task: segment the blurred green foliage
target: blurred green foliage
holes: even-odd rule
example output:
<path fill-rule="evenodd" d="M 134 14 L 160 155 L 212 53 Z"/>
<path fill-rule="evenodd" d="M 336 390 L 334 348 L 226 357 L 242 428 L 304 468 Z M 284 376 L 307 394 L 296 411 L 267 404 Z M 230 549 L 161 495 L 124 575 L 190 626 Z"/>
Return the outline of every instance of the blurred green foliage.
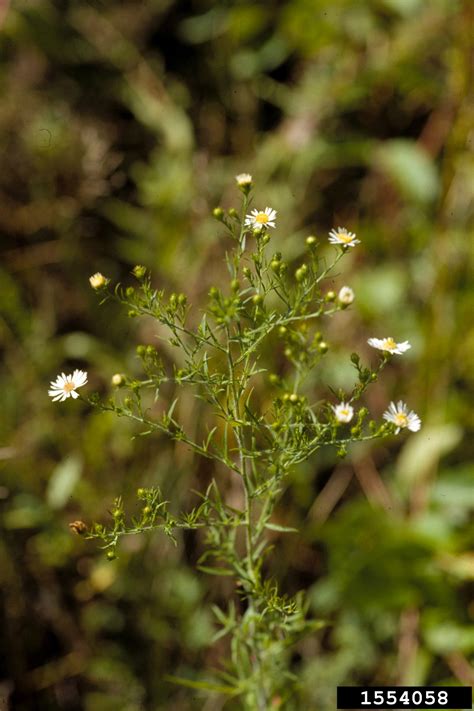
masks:
<path fill-rule="evenodd" d="M 177 446 L 163 440 L 141 440 L 127 423 L 96 414 L 80 403 L 52 404 L 45 391 L 57 372 L 74 366 L 89 370 L 91 388 L 106 393 L 113 372 L 138 372 L 135 344 L 156 341 L 152 324 L 130 322 L 110 303 L 98 309 L 87 279 L 95 270 L 126 282 L 134 263 L 146 264 L 163 286 L 186 291 L 193 303 L 223 274 L 224 248 L 209 213 L 216 204 L 232 204 L 233 175 L 244 170 L 253 174 L 259 199 L 279 211 L 278 241 L 297 260 L 308 232 L 322 235 L 341 223 L 356 231 L 363 243 L 334 287 L 350 282 L 357 294 L 356 308 L 344 315 L 344 327 L 327 325 L 331 356 L 314 379 L 344 388 L 354 375 L 340 365 L 342 348 L 366 351 L 366 337 L 388 335 L 412 341 L 413 348 L 372 391 L 367 406 L 380 415 L 390 397 L 402 397 L 422 416 L 421 434 L 376 448 L 355 448 L 343 465 L 326 453 L 296 472 L 280 509 L 281 523 L 299 528 L 301 535 L 274 536 L 277 555 L 268 565 L 287 591 L 308 590 L 315 613 L 332 624 L 294 649 L 294 671 L 301 675 L 300 708 L 334 709 L 336 684 L 473 683 L 472 525 L 474 470 L 472 389 L 474 352 L 472 266 L 473 106 L 469 99 L 472 6 L 467 0 L 369 0 L 277 0 L 266 3 L 159 0 L 113 2 L 109 0 L 16 0 L 0 8 L 0 145 L 3 165 L 0 174 L 0 327 L 2 408 L 0 420 L 1 498 L 0 580 L 2 641 L 0 691 L 14 709 L 202 709 L 204 697 L 166 682 L 166 673 L 197 680 L 201 668 L 217 666 L 225 646 L 207 649 L 214 629 L 209 605 L 230 595 L 227 586 L 192 571 L 203 545 L 197 534 L 183 537 L 176 548 L 162 537 L 129 539 L 114 562 L 67 530 L 69 521 L 104 517 L 115 494 L 133 500 L 135 488 L 158 483 L 177 510 L 186 508 L 215 472 Z M 186 400 L 179 408 L 191 428 L 203 405 Z M 217 695 L 204 708 L 221 709 L 225 701 Z"/>

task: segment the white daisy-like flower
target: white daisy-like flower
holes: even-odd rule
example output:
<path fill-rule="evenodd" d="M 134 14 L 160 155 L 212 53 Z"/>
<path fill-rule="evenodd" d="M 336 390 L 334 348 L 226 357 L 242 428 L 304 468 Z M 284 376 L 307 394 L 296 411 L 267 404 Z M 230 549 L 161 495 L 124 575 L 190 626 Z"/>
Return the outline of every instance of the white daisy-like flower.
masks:
<path fill-rule="evenodd" d="M 273 209 L 267 206 L 263 212 L 256 209 L 252 210 L 251 213 L 246 216 L 245 221 L 245 226 L 253 228 L 255 230 L 260 230 L 263 228 L 275 228 L 275 223 L 277 212 Z"/>
<path fill-rule="evenodd" d="M 78 393 L 76 392 L 77 388 L 81 387 L 87 383 L 87 372 L 76 369 L 73 374 L 66 375 L 63 373 L 57 377 L 56 381 L 51 381 L 51 389 L 48 391 L 48 395 L 53 398 L 53 401 L 63 401 L 70 397 L 75 399 L 79 397 Z"/>
<path fill-rule="evenodd" d="M 421 421 L 417 414 L 413 410 L 409 411 L 407 405 L 401 400 L 396 405 L 392 401 L 383 416 L 384 419 L 396 425 L 396 434 L 398 434 L 402 428 L 406 428 L 414 432 L 418 431 L 421 426 Z"/>
<path fill-rule="evenodd" d="M 243 188 L 249 187 L 252 183 L 252 175 L 251 175 L 247 173 L 243 173 L 236 176 L 235 175 L 235 179 L 239 187 L 245 187 Z"/>
<path fill-rule="evenodd" d="M 103 287 L 108 283 L 108 279 L 103 275 L 99 272 L 98 272 L 94 274 L 89 278 L 90 285 L 91 285 L 93 289 L 97 290 L 102 288 Z"/>
<path fill-rule="evenodd" d="M 387 337 L 382 339 L 374 338 L 369 338 L 367 342 L 371 346 L 377 349 L 388 352 L 392 354 L 402 354 L 411 348 L 410 342 L 406 341 L 400 343 L 396 343 L 392 337 Z"/>
<path fill-rule="evenodd" d="M 337 230 L 334 229 L 329 232 L 329 242 L 332 244 L 339 244 L 345 246 L 354 247 L 355 245 L 360 243 L 360 240 L 356 239 L 356 234 L 349 231 L 345 228 L 338 227 Z"/>
<path fill-rule="evenodd" d="M 351 421 L 354 415 L 354 411 L 351 405 L 344 402 L 342 402 L 337 405 L 332 407 L 337 421 L 341 423 L 347 423 Z"/>
<path fill-rule="evenodd" d="M 354 291 L 348 286 L 343 286 L 340 290 L 338 294 L 338 299 L 341 304 L 346 305 L 350 305 L 354 301 L 355 297 Z"/>

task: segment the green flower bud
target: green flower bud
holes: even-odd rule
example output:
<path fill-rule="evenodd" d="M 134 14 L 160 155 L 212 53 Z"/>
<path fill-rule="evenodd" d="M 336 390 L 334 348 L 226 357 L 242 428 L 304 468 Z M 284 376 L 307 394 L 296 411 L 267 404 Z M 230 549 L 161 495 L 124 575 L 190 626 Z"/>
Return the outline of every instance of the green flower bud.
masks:
<path fill-rule="evenodd" d="M 288 330 L 286 326 L 280 326 L 278 330 L 279 335 L 282 337 L 283 337 L 287 334 Z"/>
<path fill-rule="evenodd" d="M 272 260 L 270 264 L 270 266 L 273 271 L 277 273 L 279 270 L 280 266 L 280 262 L 276 260 Z"/>
<path fill-rule="evenodd" d="M 110 550 L 110 551 L 107 552 L 106 557 L 109 561 L 115 560 L 117 557 L 115 551 Z"/>
<path fill-rule="evenodd" d="M 329 348 L 327 343 L 323 341 L 322 340 L 319 344 L 318 349 L 321 354 L 325 354 L 328 350 L 328 348 Z"/>
<path fill-rule="evenodd" d="M 133 268 L 132 272 L 137 279 L 141 280 L 146 274 L 146 268 L 141 265 L 137 265 Z"/>
<path fill-rule="evenodd" d="M 292 393 L 289 398 L 290 402 L 293 404 L 297 403 L 299 399 L 297 394 L 296 393 Z"/>
<path fill-rule="evenodd" d="M 130 286 L 131 287 L 127 287 L 125 294 L 126 294 L 126 297 L 130 298 L 134 295 L 135 291 L 135 289 L 134 288 Z"/>
<path fill-rule="evenodd" d="M 136 352 L 140 357 L 144 357 L 146 353 L 146 346 L 144 345 L 138 345 L 136 348 Z"/>
<path fill-rule="evenodd" d="M 242 271 L 243 271 L 243 275 L 248 278 L 251 274 L 251 269 L 247 267 L 244 267 Z"/>
<path fill-rule="evenodd" d="M 334 291 L 331 290 L 326 293 L 325 299 L 327 302 L 331 302 L 335 300 L 336 299 L 336 295 Z"/>
<path fill-rule="evenodd" d="M 213 215 L 217 220 L 222 221 L 224 216 L 224 211 L 221 207 L 217 207 L 213 209 Z"/>
<path fill-rule="evenodd" d="M 312 247 L 317 244 L 317 240 L 315 236 L 311 235 L 306 238 L 306 244 L 308 247 Z"/>
<path fill-rule="evenodd" d="M 240 284 L 238 280 L 239 279 L 233 279 L 230 285 L 233 292 L 238 292 L 240 288 Z"/>
<path fill-rule="evenodd" d="M 263 303 L 264 299 L 262 295 L 260 294 L 255 294 L 252 298 L 252 302 L 256 305 L 260 305 Z"/>
<path fill-rule="evenodd" d="M 232 218 L 236 218 L 238 217 L 238 213 L 236 209 L 234 208 L 230 208 L 228 212 L 229 216 Z"/>

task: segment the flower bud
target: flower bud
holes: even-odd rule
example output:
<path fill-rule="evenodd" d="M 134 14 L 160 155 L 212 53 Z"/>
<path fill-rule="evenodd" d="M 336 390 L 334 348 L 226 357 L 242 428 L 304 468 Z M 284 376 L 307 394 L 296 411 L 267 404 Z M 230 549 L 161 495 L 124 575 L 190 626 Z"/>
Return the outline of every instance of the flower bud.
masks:
<path fill-rule="evenodd" d="M 140 280 L 146 275 L 146 268 L 141 265 L 137 265 L 133 268 L 132 272 L 135 277 Z"/>
<path fill-rule="evenodd" d="M 317 241 L 316 237 L 312 235 L 306 238 L 306 244 L 308 247 L 312 247 L 316 245 Z"/>
<path fill-rule="evenodd" d="M 89 281 L 91 286 L 94 290 L 99 290 L 106 286 L 109 280 L 103 275 L 99 272 L 98 272 L 89 277 Z"/>
<path fill-rule="evenodd" d="M 224 211 L 221 207 L 217 207 L 213 209 L 213 215 L 217 220 L 222 221 L 224 217 Z"/>
<path fill-rule="evenodd" d="M 238 217 L 238 213 L 236 209 L 234 208 L 230 208 L 228 212 L 229 216 L 232 218 L 236 218 Z"/>
<path fill-rule="evenodd" d="M 78 535 L 83 535 L 87 530 L 87 526 L 84 522 L 80 520 L 76 520 L 76 521 L 69 523 L 69 527 L 72 531 Z"/>
<path fill-rule="evenodd" d="M 338 300 L 343 307 L 350 305 L 353 302 L 355 297 L 354 292 L 351 288 L 347 286 L 343 286 L 340 290 L 338 294 Z"/>
<path fill-rule="evenodd" d="M 125 294 L 127 298 L 131 298 L 134 294 L 135 293 L 135 289 L 131 286 L 126 288 Z"/>
<path fill-rule="evenodd" d="M 320 343 L 319 341 L 318 349 L 321 354 L 325 354 L 328 350 L 328 345 L 326 342 L 322 341 Z"/>
<path fill-rule="evenodd" d="M 252 187 L 252 176 L 247 173 L 242 173 L 235 176 L 236 181 L 239 188 L 244 194 L 248 194 L 248 193 Z"/>
<path fill-rule="evenodd" d="M 331 302 L 335 300 L 336 299 L 336 295 L 334 291 L 331 290 L 326 293 L 325 299 L 327 302 Z"/>
<path fill-rule="evenodd" d="M 252 302 L 256 305 L 260 305 L 263 303 L 264 299 L 262 295 L 260 294 L 255 294 L 252 298 Z"/>
<path fill-rule="evenodd" d="M 117 373 L 112 376 L 111 380 L 111 384 L 116 387 L 120 387 L 124 385 L 125 381 L 125 379 L 123 375 L 119 373 Z"/>

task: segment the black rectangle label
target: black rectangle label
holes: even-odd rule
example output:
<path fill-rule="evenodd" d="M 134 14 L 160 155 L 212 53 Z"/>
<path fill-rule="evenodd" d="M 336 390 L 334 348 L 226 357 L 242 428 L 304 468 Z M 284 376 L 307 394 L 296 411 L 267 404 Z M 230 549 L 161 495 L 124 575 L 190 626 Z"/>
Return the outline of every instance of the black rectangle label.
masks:
<path fill-rule="evenodd" d="M 397 711 L 401 709 L 432 709 L 438 711 L 445 709 L 460 711 L 472 708 L 472 687 L 426 687 L 418 686 L 404 687 L 400 686 L 372 687 L 356 687 L 345 686 L 337 688 L 337 709 L 348 709 L 352 710 L 365 709 L 392 709 Z"/>

